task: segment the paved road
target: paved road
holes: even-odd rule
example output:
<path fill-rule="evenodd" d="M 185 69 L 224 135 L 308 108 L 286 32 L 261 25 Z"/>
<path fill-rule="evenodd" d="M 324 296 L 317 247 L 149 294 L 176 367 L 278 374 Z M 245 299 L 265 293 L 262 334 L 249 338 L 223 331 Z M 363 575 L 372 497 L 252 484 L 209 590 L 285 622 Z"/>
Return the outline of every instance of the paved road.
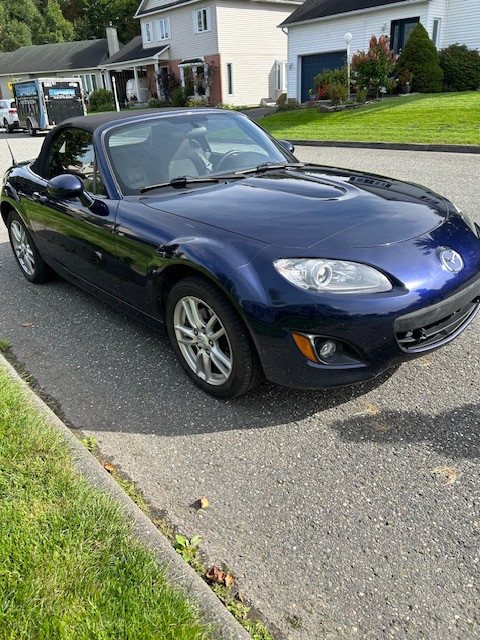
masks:
<path fill-rule="evenodd" d="M 14 351 L 49 394 L 58 400 L 66 417 L 77 428 L 98 439 L 102 453 L 138 482 L 151 503 L 188 534 L 201 534 L 203 548 L 210 561 L 225 562 L 232 568 L 244 595 L 283 636 L 297 640 L 354 638 L 474 639 L 480 635 L 478 562 L 480 529 L 479 490 L 480 321 L 447 348 L 404 366 L 377 383 L 330 393 L 295 392 L 265 385 L 243 398 L 225 403 L 206 396 L 188 382 L 164 339 L 60 280 L 38 288 L 27 283 L 14 264 L 3 229 L 0 233 L 0 337 L 10 340 Z M 478 185 L 480 158 L 472 155 L 299 148 L 298 158 L 367 169 L 425 183 L 447 195 L 479 219 Z M 19 134 L 10 137 L 19 159 L 34 156 L 40 142 Z M 196 513 L 191 504 L 205 494 L 211 504 L 204 513 Z M 8 163 L 4 143 L 0 141 L 1 169 Z M 24 321 L 34 322 L 33 328 L 21 328 Z"/>

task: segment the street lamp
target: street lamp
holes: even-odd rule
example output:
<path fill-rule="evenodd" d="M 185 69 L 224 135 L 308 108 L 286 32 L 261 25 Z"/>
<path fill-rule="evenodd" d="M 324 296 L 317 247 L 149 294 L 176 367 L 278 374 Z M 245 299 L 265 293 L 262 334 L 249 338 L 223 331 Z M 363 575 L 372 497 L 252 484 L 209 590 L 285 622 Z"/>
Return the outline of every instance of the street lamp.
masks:
<path fill-rule="evenodd" d="M 351 76 L 350 67 L 350 44 L 353 38 L 353 37 L 352 33 L 348 32 L 346 32 L 344 36 L 344 40 L 347 46 L 347 67 L 348 89 L 348 96 L 350 99 L 350 74 Z"/>

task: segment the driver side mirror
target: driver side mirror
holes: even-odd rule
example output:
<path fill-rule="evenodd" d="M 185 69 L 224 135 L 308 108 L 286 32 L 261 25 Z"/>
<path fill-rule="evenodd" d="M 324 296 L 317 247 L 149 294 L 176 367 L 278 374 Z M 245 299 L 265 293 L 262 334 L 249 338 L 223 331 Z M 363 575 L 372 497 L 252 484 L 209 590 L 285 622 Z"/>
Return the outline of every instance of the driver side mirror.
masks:
<path fill-rule="evenodd" d="M 95 201 L 85 190 L 83 182 L 78 176 L 71 174 L 61 174 L 52 178 L 47 185 L 47 190 L 49 194 L 55 197 L 63 199 L 70 199 L 79 198 L 83 205 L 88 208 L 91 208 Z"/>
<path fill-rule="evenodd" d="M 277 141 L 292 154 L 293 154 L 295 150 L 295 148 L 293 144 L 287 140 L 282 139 Z"/>

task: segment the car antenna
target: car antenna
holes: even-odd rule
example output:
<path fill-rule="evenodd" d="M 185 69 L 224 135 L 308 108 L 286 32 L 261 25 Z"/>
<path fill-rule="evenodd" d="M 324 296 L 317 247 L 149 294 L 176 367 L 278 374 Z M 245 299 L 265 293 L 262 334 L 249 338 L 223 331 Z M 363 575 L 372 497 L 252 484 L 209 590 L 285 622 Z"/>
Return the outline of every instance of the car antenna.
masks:
<path fill-rule="evenodd" d="M 12 160 L 12 162 L 14 167 L 18 166 L 16 162 L 11 148 L 8 140 L 5 133 L 4 134 L 4 138 L 8 147 Z"/>

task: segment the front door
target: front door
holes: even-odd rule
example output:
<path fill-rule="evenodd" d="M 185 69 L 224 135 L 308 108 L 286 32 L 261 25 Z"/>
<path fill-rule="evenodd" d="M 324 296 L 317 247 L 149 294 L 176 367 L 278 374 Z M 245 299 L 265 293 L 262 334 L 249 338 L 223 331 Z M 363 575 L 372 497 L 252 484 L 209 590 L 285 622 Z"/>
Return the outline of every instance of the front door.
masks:
<path fill-rule="evenodd" d="M 112 200 L 107 197 L 101 174 L 97 167 L 91 132 L 71 127 L 61 129 L 51 144 L 42 181 L 38 186 L 38 190 L 30 196 L 29 215 L 35 230 L 40 252 L 44 254 L 54 268 L 63 269 L 75 276 L 115 295 L 119 294 L 121 281 L 115 251 L 115 238 L 114 229 L 118 200 Z M 48 180 L 60 174 L 69 173 L 77 175 L 84 181 L 85 188 L 95 199 L 95 203 L 90 209 L 83 205 L 80 199 L 63 199 L 52 196 L 47 192 Z"/>

